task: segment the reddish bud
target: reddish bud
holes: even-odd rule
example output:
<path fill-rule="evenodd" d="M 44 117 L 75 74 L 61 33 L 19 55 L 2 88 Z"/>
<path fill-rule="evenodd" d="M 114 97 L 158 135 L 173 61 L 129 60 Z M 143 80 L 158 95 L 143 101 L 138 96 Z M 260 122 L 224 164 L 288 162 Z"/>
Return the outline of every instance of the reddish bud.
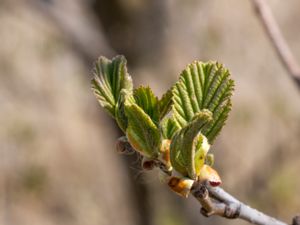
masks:
<path fill-rule="evenodd" d="M 215 170 L 211 167 L 207 165 L 204 165 L 201 169 L 199 176 L 199 180 L 202 181 L 208 181 L 210 185 L 214 187 L 219 186 L 222 182 L 220 177 L 216 170 Z"/>

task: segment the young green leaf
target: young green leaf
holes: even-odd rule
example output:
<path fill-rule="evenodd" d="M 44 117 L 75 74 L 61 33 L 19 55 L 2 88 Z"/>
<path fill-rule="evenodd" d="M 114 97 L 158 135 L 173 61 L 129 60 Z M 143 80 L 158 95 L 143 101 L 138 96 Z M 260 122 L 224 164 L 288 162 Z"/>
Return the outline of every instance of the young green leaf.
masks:
<path fill-rule="evenodd" d="M 159 115 L 161 121 L 170 111 L 172 106 L 172 89 L 169 89 L 162 97 L 159 101 Z"/>
<path fill-rule="evenodd" d="M 150 87 L 142 87 L 142 86 L 134 90 L 133 94 L 135 101 L 135 102 L 151 119 L 156 125 L 157 126 L 159 122 L 159 105 L 158 98 L 155 96 Z"/>
<path fill-rule="evenodd" d="M 126 133 L 126 131 L 128 124 L 128 120 L 125 111 L 125 101 L 126 99 L 131 97 L 132 95 L 133 94 L 129 91 L 125 89 L 122 89 L 120 92 L 119 98 L 116 105 L 115 110 L 115 118 L 118 125 L 123 132 Z"/>
<path fill-rule="evenodd" d="M 149 115 L 138 105 L 133 97 L 125 99 L 125 112 L 128 119 L 128 126 L 126 130 L 126 134 L 129 141 L 133 148 L 138 151 L 143 155 L 147 157 L 152 159 L 157 158 L 159 151 L 161 143 L 161 138 L 160 131 Z M 145 109 L 149 109 L 147 106 Z"/>
<path fill-rule="evenodd" d="M 200 154 L 196 153 L 200 150 L 203 151 L 203 149 L 201 149 L 204 137 L 202 136 L 201 131 L 203 129 L 212 121 L 212 113 L 206 109 L 195 114 L 190 123 L 176 133 L 172 139 L 170 147 L 170 157 L 173 168 L 184 176 L 188 176 L 193 179 L 195 179 L 200 169 L 198 164 L 202 162 L 198 162 L 200 158 L 195 156 L 201 156 L 204 154 Z M 205 161 L 205 156 L 201 160 Z M 198 144 L 201 143 L 201 145 Z"/>
<path fill-rule="evenodd" d="M 92 88 L 101 106 L 105 108 L 108 113 L 115 119 L 116 105 L 120 96 L 121 89 L 126 89 L 127 91 L 132 92 L 133 85 L 132 80 L 130 76 L 127 72 L 126 62 L 127 62 L 124 56 L 117 56 L 111 60 L 110 60 L 102 56 L 96 61 L 95 66 L 93 71 L 94 77 L 91 82 Z"/>
<path fill-rule="evenodd" d="M 171 140 L 177 130 L 180 129 L 180 128 L 174 120 L 174 119 L 170 117 L 168 118 L 164 118 L 161 123 L 161 125 L 162 135 L 164 139 L 168 139 Z"/>
<path fill-rule="evenodd" d="M 203 166 L 204 165 L 207 158 L 207 154 L 209 150 L 210 146 L 207 139 L 204 135 L 201 134 L 197 136 L 197 141 L 195 149 L 194 164 L 195 168 L 195 172 L 198 177 Z"/>
<path fill-rule="evenodd" d="M 203 63 L 196 60 L 193 64 L 188 65 L 186 69 L 181 72 L 180 79 L 172 89 L 173 97 L 172 96 L 173 104 L 172 108 L 173 112 L 173 116 L 177 124 L 181 127 L 186 126 L 192 119 L 196 113 L 204 109 L 207 109 L 213 113 L 213 122 L 202 131 L 202 134 L 207 137 L 210 144 L 212 143 L 224 125 L 229 113 L 231 109 L 231 98 L 234 87 L 234 81 L 230 79 L 230 72 L 221 64 L 214 62 Z"/>

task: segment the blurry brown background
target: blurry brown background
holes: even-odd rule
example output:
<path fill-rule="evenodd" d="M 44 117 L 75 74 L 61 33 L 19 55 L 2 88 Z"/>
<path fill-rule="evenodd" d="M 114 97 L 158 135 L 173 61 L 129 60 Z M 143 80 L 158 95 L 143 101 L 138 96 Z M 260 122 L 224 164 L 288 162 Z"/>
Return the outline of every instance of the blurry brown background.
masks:
<path fill-rule="evenodd" d="M 193 198 L 185 200 L 170 192 L 166 187 L 159 183 L 155 172 L 149 173 L 141 172 L 136 156 L 119 156 L 114 149 L 115 140 L 120 134 L 113 122 L 100 107 L 90 89 L 91 68 L 94 60 L 100 55 L 111 57 L 117 54 L 123 54 L 128 58 L 129 70 L 136 85 L 149 84 L 159 96 L 174 82 L 185 65 L 196 59 L 203 60 L 217 60 L 223 63 L 231 70 L 236 86 L 231 116 L 212 151 L 215 155 L 216 167 L 222 176 L 224 188 L 242 200 L 263 211 L 287 221 L 300 211 L 300 94 L 282 67 L 253 11 L 249 1 L 231 0 L 59 0 L 0 0 L 0 224 L 7 225 L 178 225 L 215 224 L 247 224 L 241 221 L 216 218 L 203 218 L 199 213 L 199 206 Z M 270 5 L 283 32 L 296 57 L 300 61 L 300 0 L 269 0 Z"/>

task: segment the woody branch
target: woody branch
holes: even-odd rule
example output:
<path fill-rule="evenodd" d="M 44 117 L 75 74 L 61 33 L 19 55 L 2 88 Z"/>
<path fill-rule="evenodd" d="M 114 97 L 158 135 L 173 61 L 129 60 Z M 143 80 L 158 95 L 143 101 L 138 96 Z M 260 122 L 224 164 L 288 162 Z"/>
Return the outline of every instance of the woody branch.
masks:
<path fill-rule="evenodd" d="M 201 205 L 201 209 L 200 211 L 203 216 L 209 217 L 214 215 L 223 217 L 229 219 L 236 219 L 238 218 L 249 222 L 250 223 L 260 225 L 289 225 L 286 223 L 281 221 L 267 215 L 249 206 L 238 200 L 223 189 L 219 187 L 213 187 L 207 182 L 194 181 L 191 187 L 190 193 L 198 200 Z M 118 141 L 116 146 L 119 153 L 129 154 L 135 151 L 127 141 L 125 137 L 121 137 Z M 163 167 L 162 164 L 156 161 L 147 160 L 142 162 L 146 163 L 146 165 L 142 165 L 142 167 L 147 170 L 151 169 L 158 168 L 164 172 L 167 176 L 171 176 L 170 171 L 166 173 L 166 171 Z M 300 225 L 300 216 L 295 216 L 293 219 L 292 225 Z"/>
<path fill-rule="evenodd" d="M 268 36 L 280 59 L 283 65 L 286 69 L 291 77 L 296 83 L 298 88 L 300 89 L 300 67 L 296 60 L 285 39 L 282 34 L 269 6 L 264 0 L 251 0 L 254 7 L 257 13 L 259 19 L 263 25 Z"/>

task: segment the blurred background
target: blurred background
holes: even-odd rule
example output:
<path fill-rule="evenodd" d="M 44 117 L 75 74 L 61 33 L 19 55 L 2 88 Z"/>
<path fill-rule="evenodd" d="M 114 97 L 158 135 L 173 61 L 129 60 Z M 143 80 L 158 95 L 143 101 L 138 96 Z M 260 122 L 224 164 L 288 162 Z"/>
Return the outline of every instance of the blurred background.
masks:
<path fill-rule="evenodd" d="M 158 182 L 157 172 L 142 172 L 136 155 L 120 156 L 115 151 L 115 139 L 122 134 L 98 104 L 90 89 L 91 70 L 93 63 L 100 54 L 110 58 L 117 54 L 124 54 L 128 60 L 129 70 L 134 79 L 135 85 L 149 84 L 159 96 L 175 82 L 181 70 L 193 60 L 218 60 L 229 68 L 236 82 L 236 90 L 233 99 L 233 109 L 226 126 L 212 149 L 216 160 L 215 166 L 222 176 L 224 188 L 243 201 L 267 213 L 289 222 L 294 215 L 300 212 L 300 93 L 283 68 L 256 17 L 250 1 L 229 0 L 84 0 L 0 0 L 0 225 L 147 225 L 248 224 L 239 220 L 227 220 L 215 217 L 205 218 L 199 214 L 200 205 L 193 198 L 183 199 L 170 192 L 168 188 Z M 300 61 L 300 0 L 267 0 L 295 56 Z"/>

